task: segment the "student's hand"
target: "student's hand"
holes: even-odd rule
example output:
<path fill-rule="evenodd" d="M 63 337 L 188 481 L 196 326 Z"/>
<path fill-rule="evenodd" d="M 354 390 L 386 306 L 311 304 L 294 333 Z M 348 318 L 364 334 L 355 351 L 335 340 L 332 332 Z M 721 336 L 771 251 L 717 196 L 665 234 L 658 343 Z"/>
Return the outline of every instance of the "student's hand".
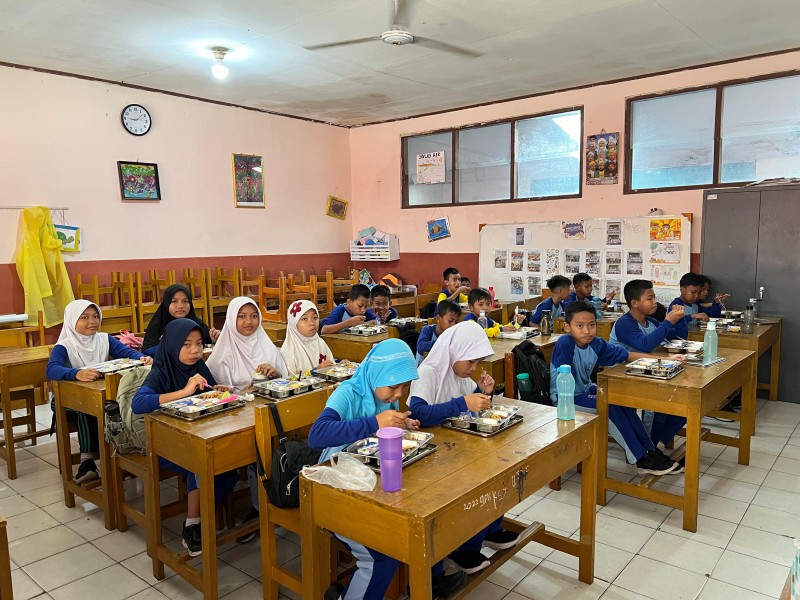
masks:
<path fill-rule="evenodd" d="M 521 325 L 525 322 L 526 316 L 523 314 L 517 314 L 516 316 L 515 314 L 515 319 L 516 323 Z"/>
<path fill-rule="evenodd" d="M 145 366 L 152 365 L 153 363 L 153 358 L 149 356 L 142 356 L 140 359 Z"/>
<path fill-rule="evenodd" d="M 462 285 L 456 290 L 456 294 L 461 295 L 461 294 L 466 295 L 468 295 L 470 291 L 470 287 Z M 458 302 L 458 296 L 455 301 Z"/>
<path fill-rule="evenodd" d="M 91 382 L 96 380 L 102 376 L 96 369 L 80 369 L 76 375 L 76 379 L 83 382 Z"/>
<path fill-rule="evenodd" d="M 233 388 L 232 388 L 228 386 L 218 384 L 218 385 L 213 386 L 214 391 L 227 392 L 233 392 Z"/>
<path fill-rule="evenodd" d="M 209 333 L 211 340 L 215 343 L 218 339 L 221 333 L 221 331 L 212 327 L 209 331 Z"/>
<path fill-rule="evenodd" d="M 493 378 L 487 372 L 483 371 L 479 380 L 478 383 L 479 388 L 483 391 L 484 394 L 491 396 L 494 390 L 495 382 Z"/>
<path fill-rule="evenodd" d="M 488 409 L 491 405 L 491 397 L 480 393 L 474 393 L 465 396 L 465 402 L 469 411 L 476 412 Z"/>
<path fill-rule="evenodd" d="M 334 364 L 331 360 L 327 359 L 321 362 L 320 362 L 317 368 L 323 368 L 331 366 Z"/>
<path fill-rule="evenodd" d="M 669 361 L 670 360 L 675 361 L 680 363 L 684 363 L 686 360 L 686 355 L 684 354 L 672 354 L 668 356 Z"/>
<path fill-rule="evenodd" d="M 700 321 L 707 322 L 709 321 L 709 316 L 705 313 L 699 312 L 692 315 L 692 319 Z"/>
<path fill-rule="evenodd" d="M 366 317 L 363 315 L 358 315 L 350 318 L 344 322 L 350 327 L 364 323 L 366 321 Z"/>
<path fill-rule="evenodd" d="M 413 430 L 418 430 L 420 425 L 420 421 L 409 417 L 405 419 L 405 425 L 406 429 Z"/>
<path fill-rule="evenodd" d="M 681 305 L 675 304 L 672 308 L 667 314 L 665 318 L 673 325 L 677 323 L 685 317 L 685 307 Z"/>
<path fill-rule="evenodd" d="M 607 293 L 603 301 L 605 304 L 609 304 L 614 298 L 615 294 L 613 293 Z"/>
<path fill-rule="evenodd" d="M 276 368 L 271 365 L 265 363 L 259 365 L 256 369 L 257 372 L 269 378 L 276 378 L 281 376 L 280 372 Z"/>
<path fill-rule="evenodd" d="M 188 379 L 186 384 L 182 391 L 186 395 L 184 396 L 189 396 L 195 393 L 196 391 L 204 389 L 209 386 L 207 381 L 202 375 L 197 374 Z"/>
<path fill-rule="evenodd" d="M 715 302 L 721 304 L 727 299 L 731 296 L 727 293 L 718 293 L 716 294 L 715 295 Z"/>
<path fill-rule="evenodd" d="M 411 416 L 411 411 L 403 412 L 392 410 L 386 410 L 375 416 L 378 422 L 379 428 L 390 427 L 398 427 L 403 428 L 406 424 L 406 420 Z"/>
<path fill-rule="evenodd" d="M 509 326 L 504 326 L 500 329 L 504 332 L 515 332 L 517 328 L 512 325 L 507 325 Z"/>

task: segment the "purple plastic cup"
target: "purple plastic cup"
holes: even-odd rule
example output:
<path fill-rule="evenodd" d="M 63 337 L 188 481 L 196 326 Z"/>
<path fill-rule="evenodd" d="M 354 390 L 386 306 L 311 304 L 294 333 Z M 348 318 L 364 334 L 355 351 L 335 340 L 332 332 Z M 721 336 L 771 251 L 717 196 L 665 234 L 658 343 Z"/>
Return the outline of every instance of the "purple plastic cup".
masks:
<path fill-rule="evenodd" d="M 381 487 L 384 492 L 394 492 L 399 491 L 402 487 L 402 459 L 382 459 L 380 462 Z"/>
<path fill-rule="evenodd" d="M 393 459 L 402 460 L 402 443 L 404 432 L 401 428 L 395 427 L 386 427 L 378 430 L 376 435 L 379 441 L 379 456 L 381 461 L 388 459 Z"/>

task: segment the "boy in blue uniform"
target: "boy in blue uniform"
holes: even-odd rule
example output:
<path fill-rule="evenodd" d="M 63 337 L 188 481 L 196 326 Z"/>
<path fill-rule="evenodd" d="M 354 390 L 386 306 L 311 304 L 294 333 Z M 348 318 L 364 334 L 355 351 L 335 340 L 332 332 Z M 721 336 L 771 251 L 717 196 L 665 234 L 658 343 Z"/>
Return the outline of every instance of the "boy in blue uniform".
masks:
<path fill-rule="evenodd" d="M 533 314 L 529 319 L 531 324 L 540 324 L 543 317 L 543 310 L 550 310 L 552 318 L 561 317 L 566 306 L 566 301 L 570 294 L 570 280 L 564 276 L 556 275 L 547 281 L 546 285 L 551 292 L 551 296 L 540 303 Z"/>
<path fill-rule="evenodd" d="M 703 280 L 700 275 L 690 272 L 682 276 L 680 280 L 680 296 L 669 305 L 668 312 L 673 306 L 680 305 L 684 307 L 685 315 L 683 319 L 675 324 L 674 333 L 676 338 L 686 339 L 688 335 L 688 326 L 694 321 L 709 321 L 709 315 L 699 311 L 699 307 L 697 303 L 703 283 Z"/>
<path fill-rule="evenodd" d="M 597 386 L 590 381 L 591 374 L 595 366 L 612 366 L 626 361 L 649 356 L 643 353 L 630 352 L 619 346 L 610 345 L 596 335 L 597 324 L 594 309 L 585 302 L 574 302 L 565 312 L 565 334 L 556 343 L 551 360 L 551 399 L 557 404 L 557 368 L 561 365 L 570 365 L 575 382 L 575 405 L 588 412 L 596 412 L 596 398 Z M 609 432 L 625 451 L 628 461 L 637 465 L 639 474 L 663 475 L 675 471 L 680 466 L 663 454 L 652 442 L 634 408 L 609 405 Z"/>
<path fill-rule="evenodd" d="M 451 300 L 457 303 L 465 303 L 469 301 L 467 295 L 470 291 L 469 287 L 462 285 L 460 271 L 454 267 L 450 267 L 443 271 L 444 286 L 437 299 L 437 304 L 445 300 Z"/>
<path fill-rule="evenodd" d="M 371 305 L 365 314 L 366 321 L 373 321 L 379 318 L 382 323 L 390 321 L 398 316 L 397 310 L 391 307 L 391 291 L 386 285 L 377 285 L 372 288 L 370 295 L 370 301 Z"/>
<path fill-rule="evenodd" d="M 731 295 L 718 293 L 716 294 L 713 302 L 709 301 L 711 285 L 711 279 L 702 274 L 698 276 L 703 280 L 698 300 L 698 305 L 699 311 L 704 313 L 713 318 L 718 318 L 722 316 L 723 305 L 721 304 Z"/>
<path fill-rule="evenodd" d="M 583 301 L 587 303 L 592 304 L 595 298 L 592 294 L 593 281 L 591 276 L 586 273 L 578 273 L 573 278 L 573 286 L 575 291 L 570 293 L 564 305 L 567 306 L 576 301 Z M 601 299 L 601 307 L 605 309 L 610 298 Z"/>
<path fill-rule="evenodd" d="M 366 314 L 370 298 L 370 290 L 366 285 L 358 284 L 353 286 L 348 294 L 348 298 L 344 304 L 336 306 L 326 318 L 322 321 L 321 334 L 330 334 L 337 333 L 343 329 L 366 322 Z"/>
<path fill-rule="evenodd" d="M 466 321 L 470 320 L 477 321 L 482 310 L 485 314 L 487 321 L 486 333 L 489 338 L 497 337 L 501 331 L 516 331 L 513 326 L 502 327 L 499 323 L 494 322 L 488 315 L 492 305 L 492 301 L 491 296 L 488 291 L 482 288 L 475 288 L 469 291 L 468 300 L 469 312 L 465 315 L 464 320 Z"/>
<path fill-rule="evenodd" d="M 449 300 L 443 300 L 437 307 L 436 323 L 423 327 L 418 339 L 416 357 L 417 365 L 421 364 L 424 358 L 425 353 L 430 352 L 434 344 L 438 338 L 447 329 L 460 321 L 462 313 L 460 306 L 454 302 Z"/>

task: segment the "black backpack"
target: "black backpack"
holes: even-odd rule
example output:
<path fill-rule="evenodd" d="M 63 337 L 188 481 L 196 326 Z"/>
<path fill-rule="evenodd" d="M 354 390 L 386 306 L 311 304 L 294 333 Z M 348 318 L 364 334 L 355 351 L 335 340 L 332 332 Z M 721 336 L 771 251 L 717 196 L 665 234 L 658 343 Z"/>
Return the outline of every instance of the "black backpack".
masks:
<path fill-rule="evenodd" d="M 416 355 L 418 338 L 420 334 L 416 329 L 415 323 L 394 324 L 390 322 L 392 324 L 398 329 L 398 337 L 408 345 L 414 355 Z"/>
<path fill-rule="evenodd" d="M 276 403 L 269 403 L 269 408 L 273 418 L 280 442 L 273 452 L 271 478 L 267 479 L 259 451 L 256 452 L 258 473 L 270 502 L 277 507 L 284 508 L 298 507 L 300 503 L 299 496 L 299 474 L 303 467 L 317 464 L 321 456 L 321 451 L 311 448 L 305 440 L 287 440 L 283 430 Z"/>
<path fill-rule="evenodd" d="M 521 400 L 552 406 L 552 400 L 550 394 L 550 366 L 540 349 L 531 342 L 526 340 L 514 347 L 512 353 L 515 359 L 516 373 L 529 373 L 533 389 L 531 393 L 521 394 Z"/>
<path fill-rule="evenodd" d="M 425 305 L 420 311 L 420 318 L 429 319 L 435 317 L 438 304 L 434 299 Z"/>

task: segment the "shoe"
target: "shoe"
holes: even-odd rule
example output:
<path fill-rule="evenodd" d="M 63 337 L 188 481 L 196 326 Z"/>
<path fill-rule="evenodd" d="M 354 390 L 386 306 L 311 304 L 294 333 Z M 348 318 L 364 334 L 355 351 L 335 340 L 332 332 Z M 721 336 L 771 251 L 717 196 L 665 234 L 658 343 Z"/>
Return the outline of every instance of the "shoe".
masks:
<path fill-rule="evenodd" d="M 722 422 L 729 423 L 731 423 L 735 421 L 734 419 L 718 416 L 713 416 L 709 415 L 709 418 Z M 726 406 L 719 409 L 725 411 L 729 412 L 733 412 L 727 407 L 730 405 L 726 405 Z"/>
<path fill-rule="evenodd" d="M 642 475 L 647 474 L 660 475 L 664 475 L 671 472 L 677 468 L 677 463 L 663 454 L 655 451 L 649 452 L 636 463 L 638 470 L 638 474 Z"/>
<path fill-rule="evenodd" d="M 99 478 L 99 474 L 94 460 L 90 459 L 82 461 L 75 477 L 76 483 L 80 484 Z"/>
<path fill-rule="evenodd" d="M 341 584 L 335 583 L 328 588 L 324 594 L 324 600 L 340 600 L 342 594 L 345 588 Z"/>
<path fill-rule="evenodd" d="M 201 528 L 201 524 L 188 525 L 184 524 L 182 531 L 182 546 L 187 549 L 189 556 L 194 557 L 202 554 Z"/>
<path fill-rule="evenodd" d="M 487 567 L 491 564 L 489 559 L 479 551 L 456 551 L 447 556 L 453 564 L 461 571 L 468 575 L 475 573 Z"/>
<path fill-rule="evenodd" d="M 497 550 L 503 550 L 511 548 L 517 544 L 519 537 L 517 533 L 501 529 L 486 535 L 483 542 L 484 546 Z"/>
<path fill-rule="evenodd" d="M 461 571 L 457 571 L 449 575 L 444 574 L 433 577 L 432 584 L 432 598 L 445 598 L 451 596 L 461 590 L 467 584 L 467 574 Z"/>
<path fill-rule="evenodd" d="M 255 539 L 259 532 L 259 530 L 257 529 L 236 538 L 236 543 L 247 543 Z M 259 519 L 259 512 L 256 508 L 251 506 L 250 510 L 244 518 L 241 524 L 244 524 L 250 521 Z"/>
<path fill-rule="evenodd" d="M 686 472 L 685 471 L 685 455 L 684 457 L 677 461 L 677 463 L 675 463 L 679 466 L 672 471 L 667 474 L 671 475 L 675 475 Z"/>

